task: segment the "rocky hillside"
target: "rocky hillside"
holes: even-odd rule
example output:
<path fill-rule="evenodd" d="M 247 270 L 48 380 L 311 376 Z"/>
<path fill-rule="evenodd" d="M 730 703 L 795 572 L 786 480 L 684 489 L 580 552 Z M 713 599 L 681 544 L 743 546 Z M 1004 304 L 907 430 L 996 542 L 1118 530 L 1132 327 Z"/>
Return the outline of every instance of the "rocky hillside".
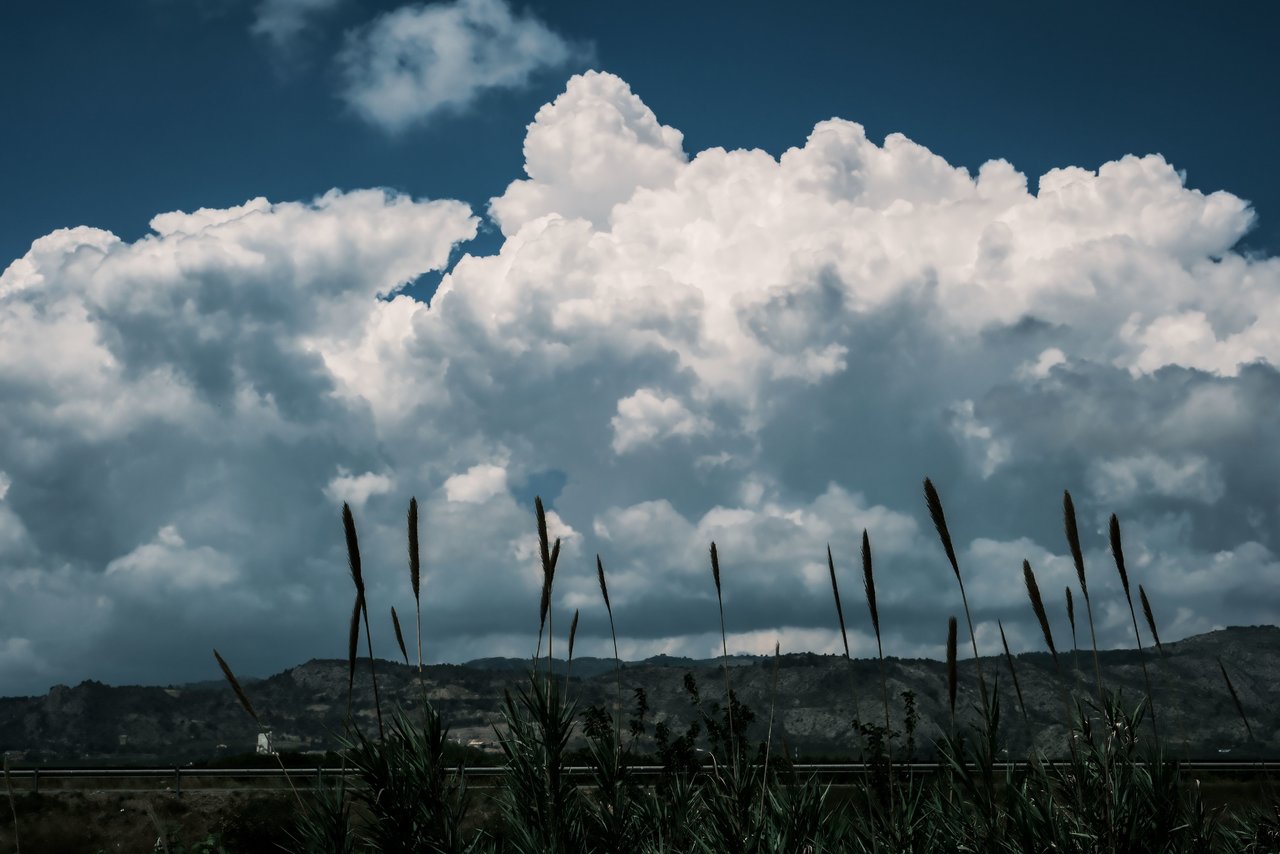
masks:
<path fill-rule="evenodd" d="M 19 762 L 177 762 L 252 751 L 259 733 L 225 685 L 205 683 L 165 687 L 113 687 L 90 681 L 74 687 L 56 686 L 44 697 L 0 698 L 0 747 Z M 1164 657 L 1148 657 L 1160 731 L 1179 753 L 1214 757 L 1252 755 L 1280 746 L 1280 627 L 1229 628 L 1166 645 Z M 792 654 L 778 661 L 774 732 L 776 740 L 801 757 L 850 756 L 854 750 L 850 727 L 855 696 L 864 720 L 883 720 L 879 663 L 812 654 Z M 348 672 L 345 660 L 313 660 L 245 686 L 279 749 L 320 750 L 336 746 L 345 730 Z M 431 666 L 425 672 L 425 689 L 458 740 L 494 743 L 504 691 L 527 679 L 528 661 L 489 659 L 468 664 Z M 982 659 L 981 666 L 989 683 L 998 678 L 1002 715 L 1002 739 L 1013 756 L 1024 755 L 1030 744 L 1056 754 L 1064 733 L 1063 697 L 1048 653 L 1028 653 L 1014 659 L 1028 717 L 1024 723 L 1004 658 Z M 695 713 L 684 685 L 684 673 L 694 674 L 706 707 L 724 696 L 720 662 L 661 658 L 625 664 L 617 683 L 626 716 L 632 713 L 635 688 L 643 689 L 650 705 L 649 724 L 664 719 L 678 734 Z M 912 691 L 920 718 L 917 740 L 922 756 L 949 721 L 944 663 L 931 660 L 894 659 L 886 661 L 893 726 L 903 725 L 902 692 Z M 763 739 L 772 702 L 773 658 L 734 657 L 730 673 L 735 692 L 757 713 L 753 734 Z M 613 704 L 616 675 L 612 660 L 576 661 L 570 678 L 580 707 Z M 421 694 L 415 668 L 380 660 L 376 665 L 384 711 L 395 707 L 412 708 Z M 1101 654 L 1104 682 L 1135 704 L 1144 693 L 1139 654 L 1132 651 L 1109 651 Z M 1085 650 L 1060 657 L 1066 684 L 1077 697 L 1096 696 L 1092 655 Z M 353 710 L 361 727 L 374 727 L 373 696 L 367 660 L 357 672 Z M 959 717 L 972 720 L 978 695 L 974 662 L 960 662 Z M 1250 745 L 1218 667 L 1219 656 L 1226 663 L 1259 744 Z"/>

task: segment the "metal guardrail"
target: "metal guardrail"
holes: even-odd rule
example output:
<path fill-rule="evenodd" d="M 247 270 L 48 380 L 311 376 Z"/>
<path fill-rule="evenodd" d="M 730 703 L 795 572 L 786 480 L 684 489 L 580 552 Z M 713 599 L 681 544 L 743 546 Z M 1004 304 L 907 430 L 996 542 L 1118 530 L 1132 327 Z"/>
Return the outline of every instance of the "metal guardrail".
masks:
<path fill-rule="evenodd" d="M 151 781 L 165 785 L 155 787 L 181 794 L 185 785 L 188 790 L 214 789 L 220 791 L 232 791 L 236 787 L 200 785 L 206 781 L 249 781 L 285 783 L 308 786 L 341 776 L 356 777 L 355 771 L 338 767 L 289 769 L 287 773 L 278 768 L 201 768 L 186 766 L 148 768 L 110 767 L 84 768 L 11 768 L 7 774 L 15 781 L 30 780 L 29 790 L 39 793 L 41 781 L 60 784 L 57 788 L 85 788 L 93 781 L 117 781 L 128 780 Z M 1181 761 L 1176 764 L 1182 771 L 1221 774 L 1280 772 L 1280 760 L 1235 761 Z M 811 774 L 833 780 L 865 776 L 872 767 L 864 763 L 792 764 L 791 769 L 800 774 Z M 476 766 L 461 769 L 467 779 L 493 781 L 504 775 L 507 770 L 500 766 Z M 941 763 L 922 763 L 897 764 L 900 769 L 922 774 L 936 773 L 946 767 Z M 656 778 L 662 774 L 662 765 L 631 766 L 630 773 L 641 778 Z M 1030 767 L 1026 761 L 995 763 L 995 769 L 1003 773 Z M 593 770 L 587 766 L 568 766 L 564 772 L 570 777 L 589 778 Z M 251 784 L 240 789 L 278 788 Z M 76 784 L 70 787 L 64 784 L 72 781 Z"/>

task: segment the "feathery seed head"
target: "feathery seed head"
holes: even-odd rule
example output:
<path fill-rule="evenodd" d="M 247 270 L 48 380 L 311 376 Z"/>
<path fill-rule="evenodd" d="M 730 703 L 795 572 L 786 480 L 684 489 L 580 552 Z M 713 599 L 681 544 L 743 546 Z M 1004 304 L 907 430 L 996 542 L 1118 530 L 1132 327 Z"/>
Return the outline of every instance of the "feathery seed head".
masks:
<path fill-rule="evenodd" d="M 714 583 L 718 598 L 721 594 L 721 580 L 717 549 L 715 542 L 712 542 L 710 546 L 710 557 Z"/>
<path fill-rule="evenodd" d="M 402 632 L 401 626 L 396 609 L 392 605 L 391 614 L 396 640 L 406 664 L 408 664 L 408 656 Z"/>
<path fill-rule="evenodd" d="M 942 543 L 947 557 L 958 579 L 961 578 L 950 534 L 947 525 L 939 496 L 930 479 L 926 478 L 924 482 L 924 491 L 929 512 L 933 523 Z"/>
<path fill-rule="evenodd" d="M 880 635 L 880 627 L 872 563 L 872 556 L 868 533 L 865 528 L 862 535 L 862 544 L 861 553 L 864 576 L 864 586 L 874 631 L 878 639 Z"/>
<path fill-rule="evenodd" d="M 1109 524 L 1109 535 L 1110 545 L 1117 568 L 1127 600 L 1131 601 L 1129 580 L 1127 574 L 1121 540 L 1120 526 L 1116 514 L 1111 514 Z"/>
<path fill-rule="evenodd" d="M 1145 618 L 1154 641 L 1159 652 L 1164 656 L 1164 651 L 1158 634 L 1157 627 L 1145 590 L 1141 584 L 1139 586 L 1139 595 Z"/>
<path fill-rule="evenodd" d="M 604 569 L 600 557 L 597 553 L 597 568 L 598 580 L 602 595 L 607 610 L 611 617 L 611 607 Z"/>
<path fill-rule="evenodd" d="M 409 505 L 407 522 L 408 526 L 408 550 L 411 587 L 415 600 L 420 601 L 420 565 L 418 519 L 418 508 L 416 497 L 412 497 Z"/>
<path fill-rule="evenodd" d="M 242 706 L 254 721 L 260 723 L 259 718 L 242 688 L 229 666 L 215 648 L 214 655 L 224 675 Z"/>
<path fill-rule="evenodd" d="M 1024 559 L 1023 566 L 1024 580 L 1033 610 L 1042 630 L 1046 642 L 1056 666 L 1057 662 L 1057 655 L 1046 610 L 1032 569 L 1028 561 Z"/>
<path fill-rule="evenodd" d="M 1083 594 L 1087 600 L 1088 596 L 1084 565 L 1074 506 L 1069 491 L 1064 490 L 1063 504 L 1064 524 L 1066 536 Z"/>
<path fill-rule="evenodd" d="M 829 569 L 834 598 L 835 602 L 846 659 L 849 659 L 849 648 L 847 639 L 847 635 L 840 594 L 831 550 L 828 543 L 827 552 Z"/>
<path fill-rule="evenodd" d="M 351 576 L 358 593 L 363 596 L 364 588 L 357 534 L 352 513 L 348 503 L 344 502 L 342 511 L 342 515 Z"/>

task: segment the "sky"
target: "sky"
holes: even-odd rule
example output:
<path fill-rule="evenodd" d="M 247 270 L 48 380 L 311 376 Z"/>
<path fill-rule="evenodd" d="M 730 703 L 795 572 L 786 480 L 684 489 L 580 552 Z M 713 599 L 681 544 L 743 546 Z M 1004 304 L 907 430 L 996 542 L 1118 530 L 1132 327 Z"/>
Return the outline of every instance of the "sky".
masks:
<path fill-rule="evenodd" d="M 563 543 L 553 604 L 558 635 L 580 609 L 579 654 L 610 655 L 609 626 L 594 574 L 597 553 L 606 568 L 623 657 L 717 654 L 721 640 L 707 547 L 718 543 L 730 652 L 836 652 L 841 646 L 825 556 L 829 543 L 841 581 L 853 655 L 875 654 L 861 593 L 860 534 L 870 535 L 886 655 L 939 657 L 961 597 L 926 510 L 920 483 L 930 476 L 943 498 L 983 653 L 999 650 L 998 619 L 1016 651 L 1044 648 L 1021 581 L 1028 559 L 1066 646 L 1065 587 L 1078 585 L 1062 527 L 1062 490 L 1075 497 L 1099 645 L 1130 648 L 1134 632 L 1105 536 L 1110 513 L 1120 517 L 1130 578 L 1148 591 L 1164 642 L 1229 625 L 1275 624 L 1280 608 L 1280 184 L 1274 178 L 1277 66 L 1262 6 L 1062 4 L 815 4 L 801 11 L 761 2 L 605 4 L 455 0 L 425 4 L 347 0 L 52 0 L 5 7 L 0 27 L 0 694 L 42 693 L 55 683 L 162 684 L 217 677 L 213 646 L 243 675 L 267 675 L 315 657 L 345 657 L 352 594 L 339 511 L 349 501 L 359 528 L 376 650 L 395 655 L 388 609 L 411 616 L 404 515 L 411 495 L 422 506 L 424 652 L 431 662 L 532 653 L 539 627 L 535 494 Z"/>

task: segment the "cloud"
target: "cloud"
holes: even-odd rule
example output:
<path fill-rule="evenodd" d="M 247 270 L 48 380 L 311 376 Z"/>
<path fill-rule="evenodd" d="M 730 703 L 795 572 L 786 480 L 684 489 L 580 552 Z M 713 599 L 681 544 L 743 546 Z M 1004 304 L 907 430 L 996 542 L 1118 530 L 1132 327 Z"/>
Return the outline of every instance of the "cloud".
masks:
<path fill-rule="evenodd" d="M 555 608 L 582 610 L 578 641 L 584 655 L 611 650 L 593 569 L 597 552 L 605 564 L 623 650 L 709 654 L 719 629 L 706 548 L 718 543 L 732 650 L 836 643 L 825 547 L 832 546 L 855 651 L 870 652 L 869 624 L 857 604 L 860 532 L 871 536 L 886 653 L 931 655 L 961 600 L 920 499 L 920 477 L 931 475 L 942 494 L 984 651 L 999 649 L 994 621 L 1003 620 L 1015 647 L 1040 643 L 1021 589 L 1021 559 L 1031 560 L 1059 624 L 1063 590 L 1075 577 L 1061 527 L 1062 489 L 1074 494 L 1102 646 L 1131 643 L 1105 535 L 1109 513 L 1121 514 L 1131 577 L 1149 591 L 1166 640 L 1219 625 L 1273 621 L 1277 601 L 1260 594 L 1280 552 L 1280 452 L 1273 441 L 1280 409 L 1280 261 L 1235 252 L 1255 215 L 1239 197 L 1193 189 L 1159 155 L 1123 156 L 1095 170 L 1064 168 L 1032 180 L 998 159 L 971 173 L 899 134 L 875 142 L 853 121 L 826 120 L 784 154 L 714 148 L 693 152 L 618 77 L 579 75 L 528 126 L 525 168 L 489 206 L 505 237 L 494 256 L 462 255 L 427 305 L 397 291 L 474 235 L 478 220 L 459 202 L 413 200 L 376 190 L 156 216 L 152 234 L 131 243 L 89 226 L 51 232 L 0 275 L 0 472 L 0 625 L 31 654 L 0 674 L 25 690 L 86 677 L 146 681 L 209 676 L 207 649 L 216 643 L 246 673 L 273 671 L 317 655 L 342 656 L 350 597 L 338 505 L 354 503 L 371 602 L 405 603 L 404 510 L 411 494 L 422 506 L 429 657 L 436 661 L 533 652 L 540 573 L 531 496 L 543 495 L 551 535 L 563 538 Z M 178 639 L 155 651 L 154 634 Z"/>
<path fill-rule="evenodd" d="M 311 24 L 313 19 L 338 7 L 345 0 L 262 0 L 256 5 L 254 20 L 250 30 L 253 34 L 268 39 L 277 47 L 289 47 Z"/>
<path fill-rule="evenodd" d="M 504 0 L 456 0 L 442 3 L 400 7 L 347 34 L 339 59 L 343 83 L 342 97 L 358 116 L 391 133 L 425 122 L 444 110 L 464 110 L 487 90 L 523 87 L 534 73 L 564 64 L 574 56 L 575 48 L 529 13 L 515 14 Z"/>

